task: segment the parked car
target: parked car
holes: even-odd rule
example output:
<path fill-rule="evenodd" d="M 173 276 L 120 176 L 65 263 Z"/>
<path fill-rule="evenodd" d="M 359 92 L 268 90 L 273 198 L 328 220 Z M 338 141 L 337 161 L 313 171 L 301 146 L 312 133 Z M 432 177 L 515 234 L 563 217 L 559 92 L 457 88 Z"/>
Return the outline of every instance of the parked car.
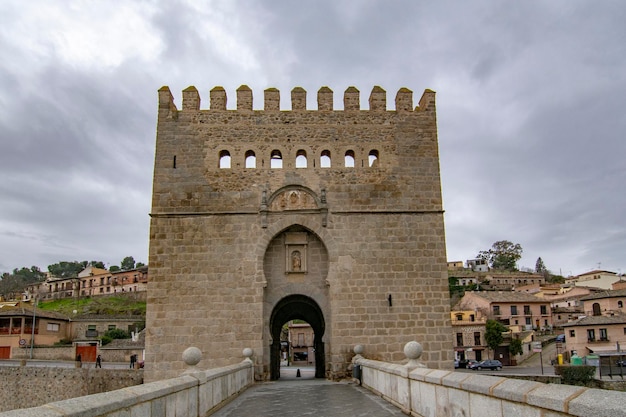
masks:
<path fill-rule="evenodd" d="M 472 359 L 468 359 L 470 360 L 462 360 L 458 361 L 458 367 L 456 361 L 455 362 L 455 368 L 458 368 L 456 367 L 463 369 L 469 368 L 472 363 L 474 363 L 478 362 Z"/>
<path fill-rule="evenodd" d="M 502 363 L 498 360 L 486 360 L 476 363 L 475 363 L 469 366 L 469 369 L 476 370 L 486 369 L 497 370 L 501 370 L 502 368 Z"/>
<path fill-rule="evenodd" d="M 565 342 L 565 334 L 560 334 L 556 336 L 555 341 L 557 342 L 561 342 L 561 343 Z"/>

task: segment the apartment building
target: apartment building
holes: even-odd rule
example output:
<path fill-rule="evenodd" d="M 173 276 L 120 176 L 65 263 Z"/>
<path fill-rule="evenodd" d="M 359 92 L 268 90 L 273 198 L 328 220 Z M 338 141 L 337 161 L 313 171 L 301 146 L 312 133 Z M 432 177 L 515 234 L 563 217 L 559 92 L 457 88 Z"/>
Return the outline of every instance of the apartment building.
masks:
<path fill-rule="evenodd" d="M 469 310 L 480 311 L 484 316 L 495 319 L 508 326 L 519 326 L 525 330 L 530 330 L 551 329 L 553 325 L 550 303 L 547 301 L 530 294 L 507 291 L 478 291 L 474 292 L 467 292 L 452 310 Z"/>
<path fill-rule="evenodd" d="M 487 347 L 484 336 L 485 334 L 487 317 L 479 310 L 459 310 L 453 309 L 451 312 L 451 321 L 455 355 L 455 360 L 462 362 L 469 360 L 480 361 L 488 358 L 486 353 Z"/>

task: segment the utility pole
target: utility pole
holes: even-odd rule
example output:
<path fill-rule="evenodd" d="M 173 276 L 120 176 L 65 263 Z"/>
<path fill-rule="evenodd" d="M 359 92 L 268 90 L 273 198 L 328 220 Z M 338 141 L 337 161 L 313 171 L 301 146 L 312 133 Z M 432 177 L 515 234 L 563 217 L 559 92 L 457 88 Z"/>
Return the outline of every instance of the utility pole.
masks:
<path fill-rule="evenodd" d="M 36 312 L 37 300 L 36 296 L 33 300 L 33 316 L 31 334 L 30 358 L 31 359 L 33 359 L 34 339 L 35 335 Z"/>

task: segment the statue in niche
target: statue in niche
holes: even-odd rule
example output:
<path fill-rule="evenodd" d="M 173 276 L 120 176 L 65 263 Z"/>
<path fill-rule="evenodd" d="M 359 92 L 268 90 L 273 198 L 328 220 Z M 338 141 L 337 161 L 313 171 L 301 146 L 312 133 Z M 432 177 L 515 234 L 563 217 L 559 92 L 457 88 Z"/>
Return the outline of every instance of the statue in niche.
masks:
<path fill-rule="evenodd" d="M 299 251 L 293 251 L 292 254 L 291 258 L 292 264 L 292 271 L 297 272 L 301 271 L 301 255 Z"/>

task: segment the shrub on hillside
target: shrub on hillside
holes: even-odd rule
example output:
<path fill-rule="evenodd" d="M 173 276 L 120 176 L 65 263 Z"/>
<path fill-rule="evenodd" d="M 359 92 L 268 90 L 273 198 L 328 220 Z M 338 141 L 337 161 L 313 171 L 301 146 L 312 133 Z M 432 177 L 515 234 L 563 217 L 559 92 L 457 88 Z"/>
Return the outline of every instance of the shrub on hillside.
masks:
<path fill-rule="evenodd" d="M 130 338 L 130 337 L 129 333 L 121 329 L 120 329 L 115 328 L 115 329 L 108 330 L 101 338 L 101 342 L 103 346 L 111 342 L 112 340 L 117 339 L 125 339 Z"/>
<path fill-rule="evenodd" d="M 596 366 L 579 365 L 577 366 L 565 365 L 560 366 L 554 366 L 555 374 L 560 375 L 563 384 L 584 386 L 588 386 L 592 382 L 596 372 Z"/>

